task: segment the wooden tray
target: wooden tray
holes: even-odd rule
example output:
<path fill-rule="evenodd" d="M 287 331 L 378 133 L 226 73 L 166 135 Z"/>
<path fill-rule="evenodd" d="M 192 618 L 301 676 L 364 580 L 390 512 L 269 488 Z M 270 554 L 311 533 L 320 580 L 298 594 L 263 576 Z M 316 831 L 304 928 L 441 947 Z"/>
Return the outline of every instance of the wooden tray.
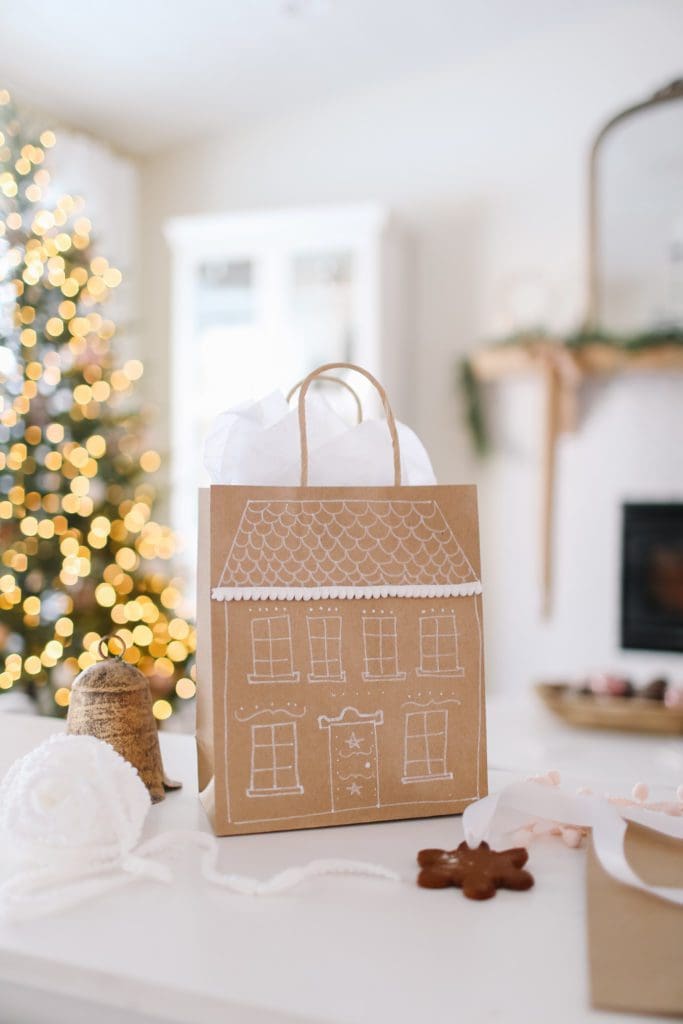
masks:
<path fill-rule="evenodd" d="M 580 727 L 674 735 L 683 734 L 683 708 L 668 708 L 661 702 L 635 697 L 630 698 L 607 696 L 603 697 L 578 693 L 565 684 L 557 683 L 540 683 L 534 688 L 547 707 L 569 724 Z"/>

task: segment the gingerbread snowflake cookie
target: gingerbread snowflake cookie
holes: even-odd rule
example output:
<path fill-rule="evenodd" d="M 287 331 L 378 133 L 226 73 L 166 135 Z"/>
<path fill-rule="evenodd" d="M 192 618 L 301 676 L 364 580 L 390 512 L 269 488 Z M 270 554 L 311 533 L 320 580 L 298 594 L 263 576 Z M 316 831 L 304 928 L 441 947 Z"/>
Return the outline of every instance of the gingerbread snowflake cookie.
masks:
<path fill-rule="evenodd" d="M 475 848 L 471 848 L 463 841 L 454 851 L 430 849 L 420 851 L 417 859 L 421 869 L 417 881 L 418 885 L 428 888 L 460 887 L 467 898 L 481 900 L 493 897 L 497 889 L 526 890 L 534 884 L 533 876 L 522 868 L 528 858 L 528 852 L 523 847 L 494 852 L 485 841 Z"/>

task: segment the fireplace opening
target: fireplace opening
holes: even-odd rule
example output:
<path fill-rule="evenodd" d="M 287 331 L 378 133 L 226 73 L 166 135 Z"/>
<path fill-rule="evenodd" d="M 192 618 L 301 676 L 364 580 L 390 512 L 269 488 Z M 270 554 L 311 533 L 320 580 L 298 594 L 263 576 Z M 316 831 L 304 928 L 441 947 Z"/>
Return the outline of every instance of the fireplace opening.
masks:
<path fill-rule="evenodd" d="M 622 589 L 621 640 L 623 648 L 683 652 L 683 504 L 628 504 L 623 506 Z"/>

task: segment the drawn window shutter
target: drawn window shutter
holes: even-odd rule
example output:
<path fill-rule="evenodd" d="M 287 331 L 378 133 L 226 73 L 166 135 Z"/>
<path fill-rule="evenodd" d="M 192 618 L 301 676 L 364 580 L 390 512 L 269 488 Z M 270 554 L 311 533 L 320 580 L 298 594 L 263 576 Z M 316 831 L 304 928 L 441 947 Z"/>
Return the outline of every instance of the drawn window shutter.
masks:
<path fill-rule="evenodd" d="M 425 615 L 420 618 L 420 661 L 418 675 L 456 677 L 464 675 L 464 669 L 459 663 L 457 624 L 455 613 L 438 615 Z"/>
<path fill-rule="evenodd" d="M 281 723 L 253 725 L 251 731 L 251 761 L 250 784 L 247 794 L 249 797 L 303 793 L 299 779 L 296 723 Z"/>
<path fill-rule="evenodd" d="M 393 679 L 398 680 L 405 679 L 405 672 L 399 671 L 398 655 L 397 622 L 395 616 L 363 616 L 364 667 L 363 677 L 367 682 L 376 679 Z"/>
<path fill-rule="evenodd" d="M 308 677 L 310 682 L 344 682 L 346 677 L 342 665 L 341 642 L 341 631 L 342 621 L 341 616 L 309 616 L 307 622 L 310 663 L 310 673 Z"/>
<path fill-rule="evenodd" d="M 251 622 L 253 661 L 253 672 L 249 677 L 249 682 L 299 682 L 299 673 L 294 670 L 290 616 L 284 615 L 271 617 L 255 617 Z"/>
<path fill-rule="evenodd" d="M 445 708 L 435 710 L 411 712 L 407 713 L 405 719 L 404 762 L 403 783 L 452 778 L 452 773 L 447 771 L 447 732 L 448 712 Z"/>

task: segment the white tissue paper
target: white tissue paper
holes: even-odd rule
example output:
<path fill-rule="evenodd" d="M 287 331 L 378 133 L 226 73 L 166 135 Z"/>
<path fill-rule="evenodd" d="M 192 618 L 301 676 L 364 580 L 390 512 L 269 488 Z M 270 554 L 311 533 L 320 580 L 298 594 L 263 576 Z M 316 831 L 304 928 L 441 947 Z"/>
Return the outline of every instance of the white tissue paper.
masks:
<path fill-rule="evenodd" d="M 234 484 L 260 486 L 299 486 L 301 473 L 298 411 L 289 407 L 283 393 L 275 392 L 258 401 L 243 404 L 220 414 L 205 442 L 204 463 L 212 484 Z M 309 486 L 390 486 L 394 484 L 393 457 L 390 435 L 385 420 L 367 420 L 352 427 L 339 416 L 324 397 L 316 394 L 306 397 L 306 419 L 309 448 Z M 436 480 L 427 452 L 415 433 L 404 424 L 397 422 L 401 456 L 402 485 L 434 485 Z"/>

